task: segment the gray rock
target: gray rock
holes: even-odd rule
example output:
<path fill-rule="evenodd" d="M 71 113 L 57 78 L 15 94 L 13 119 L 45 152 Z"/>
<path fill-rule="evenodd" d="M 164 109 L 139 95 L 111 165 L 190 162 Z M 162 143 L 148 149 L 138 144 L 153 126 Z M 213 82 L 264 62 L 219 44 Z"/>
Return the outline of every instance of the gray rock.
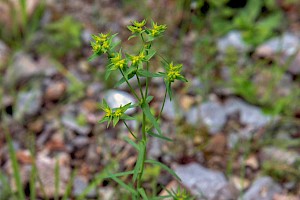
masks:
<path fill-rule="evenodd" d="M 30 55 L 22 53 L 19 53 L 15 55 L 15 56 L 12 63 L 12 66 L 7 70 L 5 80 L 6 85 L 10 86 L 20 82 L 21 81 L 29 80 L 35 77 L 42 76 L 51 76 L 58 72 L 57 71 L 56 67 L 51 63 L 49 59 L 43 57 L 38 60 L 34 60 Z"/>
<path fill-rule="evenodd" d="M 102 200 L 114 200 L 115 189 L 113 187 L 105 186 L 107 187 L 99 188 L 98 192 L 99 191 L 100 196 Z"/>
<path fill-rule="evenodd" d="M 224 108 L 225 112 L 227 115 L 231 115 L 237 112 L 240 116 L 240 122 L 244 124 L 252 127 L 257 128 L 264 126 L 271 121 L 271 117 L 267 116 L 263 114 L 260 108 L 253 106 L 242 101 L 236 98 L 229 98 L 225 103 Z"/>
<path fill-rule="evenodd" d="M 285 150 L 274 147 L 264 147 L 261 152 L 261 156 L 263 160 L 268 160 L 280 162 L 284 164 L 292 165 L 298 160 L 300 160 L 300 156 L 297 152 L 290 150 Z"/>
<path fill-rule="evenodd" d="M 242 199 L 245 200 L 273 200 L 274 195 L 280 193 L 282 190 L 282 188 L 269 177 L 262 177 L 258 179 L 257 179 L 248 190 L 247 190 Z"/>
<path fill-rule="evenodd" d="M 245 124 L 258 128 L 264 126 L 269 123 L 271 118 L 263 114 L 260 108 L 253 106 L 248 105 L 241 108 L 240 117 L 240 119 L 241 123 Z"/>
<path fill-rule="evenodd" d="M 296 36 L 290 33 L 284 33 L 283 36 L 271 39 L 257 48 L 256 53 L 258 56 L 270 58 L 275 58 L 279 52 L 280 53 L 281 53 L 280 61 L 284 63 L 289 60 L 291 56 L 295 55 L 295 59 L 294 60 L 290 65 L 288 69 L 289 72 L 296 75 L 300 73 L 300 52 L 297 53 L 300 47 L 300 39 Z"/>
<path fill-rule="evenodd" d="M 290 56 L 296 53 L 298 50 L 300 46 L 299 39 L 298 37 L 290 33 L 284 33 L 281 37 L 277 37 L 269 40 L 265 43 L 258 47 L 257 52 L 259 54 L 268 51 L 267 53 L 270 54 L 274 55 L 277 53 L 282 53 L 286 56 Z"/>
<path fill-rule="evenodd" d="M 100 83 L 96 82 L 96 83 L 89 84 L 88 88 L 87 89 L 87 95 L 90 97 L 97 97 L 99 93 L 103 90 L 104 86 Z"/>
<path fill-rule="evenodd" d="M 300 53 L 299 51 L 296 55 L 294 60 L 289 67 L 288 70 L 291 74 L 298 75 L 300 74 Z"/>
<path fill-rule="evenodd" d="M 37 114 L 41 108 L 42 100 L 42 93 L 40 89 L 38 88 L 34 88 L 29 91 L 23 92 L 18 93 L 14 116 L 16 120 L 21 120 L 26 116 L 33 116 Z"/>
<path fill-rule="evenodd" d="M 179 113 L 175 111 L 179 108 L 175 105 L 175 103 L 173 99 L 171 102 L 169 98 L 167 98 L 164 106 L 163 112 L 162 112 L 164 116 L 171 120 L 174 120 L 175 119 L 177 114 Z"/>
<path fill-rule="evenodd" d="M 89 144 L 89 138 L 84 136 L 77 136 L 77 138 L 76 136 L 74 140 L 73 138 L 72 144 L 73 143 L 75 147 L 80 148 L 81 148 Z"/>
<path fill-rule="evenodd" d="M 71 170 L 69 165 L 70 163 L 70 158 L 68 154 L 64 153 L 62 153 L 58 154 L 57 158 L 51 158 L 47 156 L 40 153 L 37 157 L 36 163 L 38 172 L 39 172 L 39 176 L 42 186 L 43 186 L 43 190 L 42 190 L 40 185 L 37 186 L 37 192 L 39 196 L 44 196 L 43 192 L 41 191 L 44 191 L 46 196 L 49 198 L 53 198 L 55 194 L 56 191 L 55 186 L 55 169 L 58 163 L 59 171 L 59 189 L 58 193 L 61 197 L 65 192 L 70 178 Z"/>
<path fill-rule="evenodd" d="M 73 194 L 74 196 L 78 196 L 83 193 L 83 191 L 87 188 L 88 184 L 88 182 L 85 177 L 81 176 L 77 176 L 74 178 L 73 187 Z M 91 197 L 96 197 L 96 190 L 94 189 L 90 191 L 87 195 L 88 197 L 93 198 Z"/>
<path fill-rule="evenodd" d="M 223 127 L 226 122 L 226 114 L 224 109 L 222 105 L 216 102 L 210 101 L 202 104 L 201 103 L 200 110 L 200 114 L 201 118 L 205 125 L 209 128 L 209 132 L 213 134 L 214 134 L 220 131 Z"/>
<path fill-rule="evenodd" d="M 197 107 L 192 107 L 186 114 L 186 119 L 187 123 L 188 123 L 195 126 L 195 125 L 199 124 L 200 120 L 200 115 L 199 108 Z"/>
<path fill-rule="evenodd" d="M 104 98 L 107 102 L 110 107 L 115 108 L 120 107 L 122 104 L 123 106 L 129 103 L 136 103 L 136 102 L 133 96 L 126 92 L 121 91 L 117 90 L 110 90 L 106 92 Z M 133 108 L 131 108 L 126 111 L 127 114 L 131 114 L 134 113 L 135 109 Z"/>
<path fill-rule="evenodd" d="M 86 29 L 84 29 L 81 34 L 81 37 L 85 45 L 86 44 L 90 44 L 90 43 L 92 40 L 92 34 L 90 30 Z"/>
<path fill-rule="evenodd" d="M 227 182 L 225 176 L 220 172 L 219 172 L 205 168 L 200 165 L 196 163 L 189 163 L 191 164 L 184 165 L 180 165 L 174 168 L 177 175 L 181 178 L 183 185 L 194 195 L 201 196 L 207 199 L 208 200 L 212 200 L 217 194 L 219 190 L 226 186 Z"/>
<path fill-rule="evenodd" d="M 227 138 L 227 146 L 229 149 L 233 149 L 239 141 L 240 138 L 238 134 L 236 133 L 230 133 Z"/>
<path fill-rule="evenodd" d="M 220 38 L 217 42 L 217 47 L 219 52 L 225 54 L 228 48 L 232 47 L 238 50 L 238 52 L 245 52 L 249 48 L 245 42 L 243 41 L 241 33 L 238 31 L 232 31 L 227 34 L 227 35 L 222 38 Z"/>
<path fill-rule="evenodd" d="M 239 190 L 233 185 L 235 184 L 229 183 L 227 184 L 218 191 L 216 195 L 213 199 L 214 200 L 234 200 L 238 199 L 239 194 Z"/>
<path fill-rule="evenodd" d="M 72 130 L 73 130 L 82 135 L 86 135 L 90 133 L 91 132 L 91 128 L 89 124 L 85 124 L 85 125 L 80 124 L 76 118 L 76 116 L 71 113 L 67 113 L 63 115 L 61 120 L 62 120 L 63 125 L 67 127 Z"/>
<path fill-rule="evenodd" d="M 152 137 L 154 138 L 151 138 L 150 143 L 150 147 L 148 149 L 148 157 L 152 159 L 157 158 L 162 155 L 162 141 L 160 139 L 156 138 Z"/>

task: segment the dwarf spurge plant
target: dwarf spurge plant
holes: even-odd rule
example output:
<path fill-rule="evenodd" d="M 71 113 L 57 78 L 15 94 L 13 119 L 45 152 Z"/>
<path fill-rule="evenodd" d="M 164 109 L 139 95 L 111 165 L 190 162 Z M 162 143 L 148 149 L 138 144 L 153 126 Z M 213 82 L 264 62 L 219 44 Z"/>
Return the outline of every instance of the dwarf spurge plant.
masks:
<path fill-rule="evenodd" d="M 91 43 L 93 54 L 90 59 L 93 59 L 103 54 L 107 55 L 108 61 L 105 77 L 108 79 L 113 71 L 120 72 L 122 78 L 116 83 L 116 87 L 122 84 L 127 84 L 132 94 L 136 97 L 137 103 L 131 103 L 115 108 L 111 108 L 105 100 L 102 101 L 101 108 L 104 112 L 104 116 L 100 121 L 100 123 L 106 122 L 108 128 L 111 124 L 115 127 L 120 121 L 125 125 L 132 136 L 124 139 L 138 151 L 138 157 L 134 169 L 131 171 L 108 175 L 106 178 L 111 178 L 132 194 L 132 199 L 151 199 L 156 197 L 148 197 L 146 191 L 143 186 L 142 180 L 145 164 L 156 165 L 172 174 L 175 178 L 180 179 L 171 169 L 162 163 L 152 160 L 146 158 L 147 153 L 147 143 L 150 137 L 156 137 L 163 140 L 173 141 L 164 135 L 160 127 L 159 119 L 163 110 L 167 95 L 172 99 L 171 85 L 176 80 L 188 82 L 181 73 L 182 69 L 182 65 L 169 62 L 162 57 L 163 72 L 154 72 L 150 65 L 151 58 L 155 57 L 156 51 L 152 48 L 152 44 L 157 38 L 162 36 L 166 29 L 166 25 L 159 25 L 153 21 L 150 27 L 146 27 L 146 20 L 139 22 L 134 20 L 131 25 L 127 27 L 132 34 L 128 39 L 139 37 L 142 44 L 140 50 L 133 55 L 124 53 L 121 49 L 115 50 L 118 43 L 114 42 L 114 38 L 117 34 L 111 35 L 110 33 L 94 35 Z M 166 88 L 163 102 L 158 116 L 155 116 L 150 109 L 150 104 L 154 97 L 149 95 L 149 84 L 152 78 L 163 78 Z M 126 114 L 127 109 L 138 107 L 142 113 L 141 133 L 134 133 L 129 127 L 126 122 L 128 120 L 135 120 L 137 119 Z M 128 80 L 135 78 L 138 84 L 138 90 L 136 91 Z M 126 183 L 118 177 L 122 176 L 131 176 L 131 183 Z M 141 79 L 145 79 L 145 85 L 142 85 Z M 176 195 L 170 194 L 168 197 L 173 197 Z M 163 200 L 163 197 L 158 198 Z"/>

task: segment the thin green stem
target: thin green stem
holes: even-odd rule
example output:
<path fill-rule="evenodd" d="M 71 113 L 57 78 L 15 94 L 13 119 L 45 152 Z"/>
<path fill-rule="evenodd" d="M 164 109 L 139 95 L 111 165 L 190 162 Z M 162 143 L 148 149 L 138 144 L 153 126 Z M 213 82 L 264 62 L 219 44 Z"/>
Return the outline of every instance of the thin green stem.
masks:
<path fill-rule="evenodd" d="M 144 142 L 144 149 L 143 153 L 144 151 L 143 160 L 141 166 L 141 170 L 137 179 L 137 188 L 138 190 L 141 186 L 141 183 L 144 170 L 144 168 L 146 157 L 146 149 L 147 145 L 146 130 L 146 117 L 144 113 L 143 112 L 142 128 L 142 142 Z"/>
<path fill-rule="evenodd" d="M 165 91 L 163 103 L 158 116 L 157 119 L 158 121 L 160 118 L 165 105 L 167 94 L 167 88 Z"/>
<path fill-rule="evenodd" d="M 130 133 L 136 140 L 137 138 L 131 130 L 125 121 L 123 121 L 123 122 Z"/>
<path fill-rule="evenodd" d="M 120 69 L 119 69 L 127 84 L 131 91 L 139 102 L 140 100 L 140 99 L 133 88 L 132 87 L 125 76 L 122 70 Z"/>
<path fill-rule="evenodd" d="M 148 76 L 146 79 L 146 85 L 145 96 L 148 96 L 148 92 L 149 82 L 150 78 Z M 149 61 L 147 61 L 146 68 L 147 71 L 149 71 Z"/>
<path fill-rule="evenodd" d="M 139 89 L 143 100 L 144 98 L 145 100 L 145 97 L 142 90 L 142 87 L 139 76 L 136 74 L 136 76 L 138 81 Z"/>

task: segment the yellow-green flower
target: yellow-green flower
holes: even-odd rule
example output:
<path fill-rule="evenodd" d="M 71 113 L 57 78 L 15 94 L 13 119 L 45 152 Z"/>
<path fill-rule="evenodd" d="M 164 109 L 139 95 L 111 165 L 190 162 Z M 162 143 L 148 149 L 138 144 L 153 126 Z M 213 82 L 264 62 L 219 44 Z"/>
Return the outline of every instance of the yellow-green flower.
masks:
<path fill-rule="evenodd" d="M 113 115 L 112 109 L 110 108 L 105 108 L 104 111 L 105 113 L 105 117 L 112 117 Z"/>
<path fill-rule="evenodd" d="M 123 59 L 122 58 L 121 52 L 117 53 L 116 53 L 114 57 L 111 58 L 111 60 L 113 67 L 112 69 L 123 69 L 126 65 L 126 61 L 127 60 Z"/>
<path fill-rule="evenodd" d="M 97 53 L 98 52 L 101 50 L 101 45 L 99 43 L 91 42 L 91 44 L 93 52 Z"/>
<path fill-rule="evenodd" d="M 134 21 L 132 22 L 134 26 L 139 27 L 141 28 L 145 26 L 146 22 L 145 18 L 144 20 L 140 22 L 136 21 Z"/>
<path fill-rule="evenodd" d="M 134 56 L 129 55 L 129 59 L 132 61 L 132 65 L 136 65 L 140 63 L 145 60 L 145 57 L 144 52 L 142 52 L 138 55 Z"/>
<path fill-rule="evenodd" d="M 111 43 L 110 45 L 111 41 L 110 36 L 109 34 L 105 34 L 101 33 L 98 35 L 92 35 L 92 37 L 94 41 L 95 42 L 91 42 L 91 44 L 93 52 L 98 54 L 99 53 L 105 53 L 110 49 Z"/>
<path fill-rule="evenodd" d="M 140 22 L 136 21 L 133 21 L 131 26 L 127 26 L 127 27 L 131 32 L 133 34 L 138 34 L 143 32 L 143 27 L 145 26 L 146 22 L 146 20 L 144 20 Z"/>
<path fill-rule="evenodd" d="M 158 25 L 157 23 L 153 22 L 152 23 L 152 29 L 149 30 L 149 32 L 150 36 L 155 37 L 160 36 L 167 28 L 167 26 L 165 25 Z"/>
<path fill-rule="evenodd" d="M 181 64 L 177 65 L 174 66 L 172 61 L 166 68 L 166 77 L 169 82 L 174 82 L 176 79 L 181 80 L 186 80 L 181 74 L 182 66 Z"/>
<path fill-rule="evenodd" d="M 123 115 L 123 111 L 122 108 L 119 108 L 115 111 L 114 116 L 119 118 Z"/>
<path fill-rule="evenodd" d="M 140 27 L 132 26 L 128 26 L 128 28 L 131 32 L 133 34 L 137 34 L 142 32 L 142 28 Z"/>

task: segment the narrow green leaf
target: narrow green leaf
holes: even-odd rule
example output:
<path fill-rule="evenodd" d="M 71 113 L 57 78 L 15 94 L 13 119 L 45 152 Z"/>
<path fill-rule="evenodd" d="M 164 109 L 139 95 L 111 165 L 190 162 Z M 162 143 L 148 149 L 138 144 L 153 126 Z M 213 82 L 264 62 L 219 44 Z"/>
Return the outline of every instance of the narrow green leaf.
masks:
<path fill-rule="evenodd" d="M 139 76 L 152 78 L 159 77 L 163 77 L 164 75 L 165 74 L 161 72 L 155 73 L 153 73 L 143 69 L 139 69 L 138 71 L 137 69 L 137 73 Z"/>
<path fill-rule="evenodd" d="M 152 101 L 154 97 L 152 96 L 147 96 L 146 101 L 148 104 Z"/>
<path fill-rule="evenodd" d="M 150 131 L 147 133 L 151 136 L 161 139 L 171 142 L 173 142 L 173 140 L 169 138 L 162 135 L 156 134 Z"/>
<path fill-rule="evenodd" d="M 116 42 L 114 43 L 113 43 L 110 49 L 111 50 L 112 50 L 122 42 Z"/>
<path fill-rule="evenodd" d="M 162 135 L 162 132 L 158 123 L 153 115 L 150 110 L 150 108 L 148 104 L 149 103 L 143 102 L 141 106 L 142 108 L 142 110 L 143 112 L 153 125 L 160 135 L 161 133 Z"/>
<path fill-rule="evenodd" d="M 132 36 L 128 37 L 128 41 L 129 40 L 133 38 L 138 37 L 135 35 L 130 35 Z"/>
<path fill-rule="evenodd" d="M 135 120 L 135 118 L 127 115 L 125 113 L 124 115 L 120 117 L 120 119 L 125 120 Z"/>
<path fill-rule="evenodd" d="M 54 200 L 58 200 L 59 196 L 59 187 L 60 183 L 59 185 L 60 181 L 60 168 L 59 163 L 57 158 L 56 160 L 55 167 L 54 172 L 55 170 L 54 174 L 55 172 L 55 179 L 54 183 L 55 181 L 54 185 L 55 187 L 54 196 Z"/>
<path fill-rule="evenodd" d="M 172 94 L 171 83 L 169 81 L 165 81 L 165 84 L 167 92 L 169 96 L 170 102 L 172 99 Z"/>
<path fill-rule="evenodd" d="M 138 152 L 139 150 L 139 145 L 138 145 L 133 141 L 129 138 L 127 137 L 125 137 L 124 140 L 134 147 Z"/>
<path fill-rule="evenodd" d="M 178 180 L 181 181 L 181 180 L 176 174 L 173 170 L 166 165 L 160 162 L 153 160 L 149 160 L 151 159 L 147 160 L 144 162 L 160 166 L 162 168 L 167 171 L 172 175 Z"/>
<path fill-rule="evenodd" d="M 6 135 L 6 139 L 8 142 L 8 147 L 9 155 L 12 165 L 13 170 L 13 174 L 17 189 L 18 195 L 18 199 L 21 200 L 26 200 L 25 198 L 25 194 L 23 188 L 20 172 L 20 168 L 18 163 L 15 150 L 12 142 L 11 137 L 7 131 L 7 130 L 5 131 Z"/>
<path fill-rule="evenodd" d="M 139 192 L 143 199 L 144 200 L 149 200 L 144 189 L 142 188 L 138 188 L 138 192 Z"/>
<path fill-rule="evenodd" d="M 118 177 L 122 176 L 129 175 L 133 174 L 134 172 L 132 169 L 131 171 L 121 172 L 113 174 L 111 174 L 104 176 L 104 179 L 106 179 L 114 177 Z"/>
<path fill-rule="evenodd" d="M 63 196 L 62 200 L 67 200 L 70 196 L 72 189 L 74 179 L 77 173 L 77 172 L 78 171 L 74 170 L 71 175 L 71 177 L 66 187 L 66 190 Z"/>
<path fill-rule="evenodd" d="M 30 176 L 30 180 L 29 184 L 30 190 L 30 200 L 36 200 L 36 185 L 37 169 L 35 162 L 32 166 L 32 168 Z"/>
<path fill-rule="evenodd" d="M 120 179 L 115 176 L 111 175 L 111 179 L 112 179 L 116 182 L 121 186 L 126 189 L 126 190 L 130 192 L 134 195 L 137 195 L 137 191 L 136 193 L 135 189 L 128 185 Z"/>
<path fill-rule="evenodd" d="M 151 49 L 148 51 L 148 55 L 144 58 L 148 61 L 156 54 L 156 51 Z"/>
<path fill-rule="evenodd" d="M 102 123 L 110 120 L 109 119 L 108 117 L 103 117 L 102 119 L 98 121 L 98 123 Z"/>
<path fill-rule="evenodd" d="M 114 117 L 113 120 L 113 126 L 115 127 L 117 123 L 118 123 L 120 118 L 118 117 Z"/>
<path fill-rule="evenodd" d="M 123 76 L 114 86 L 115 88 L 118 87 L 126 81 L 126 80 Z M 127 80 L 129 80 L 134 77 L 135 74 L 129 74 L 127 78 Z"/>
<path fill-rule="evenodd" d="M 105 80 L 108 80 L 109 77 L 112 71 L 113 70 L 107 69 L 105 73 Z"/>
<path fill-rule="evenodd" d="M 98 55 L 97 53 L 93 53 L 93 55 L 91 55 L 88 59 L 89 63 L 90 62 L 95 59 Z"/>
<path fill-rule="evenodd" d="M 84 200 L 86 196 L 91 190 L 95 188 L 105 179 L 111 178 L 112 176 L 116 177 L 128 175 L 133 174 L 133 170 L 131 171 L 124 172 L 113 174 L 115 175 L 107 175 L 107 173 L 105 169 L 104 171 L 96 175 L 92 182 L 87 186 L 84 190 L 76 199 L 77 200 Z"/>
<path fill-rule="evenodd" d="M 145 151 L 144 145 L 146 145 L 141 141 L 139 144 L 139 152 L 138 157 L 134 170 L 133 181 L 136 181 L 137 178 L 141 168 Z"/>

